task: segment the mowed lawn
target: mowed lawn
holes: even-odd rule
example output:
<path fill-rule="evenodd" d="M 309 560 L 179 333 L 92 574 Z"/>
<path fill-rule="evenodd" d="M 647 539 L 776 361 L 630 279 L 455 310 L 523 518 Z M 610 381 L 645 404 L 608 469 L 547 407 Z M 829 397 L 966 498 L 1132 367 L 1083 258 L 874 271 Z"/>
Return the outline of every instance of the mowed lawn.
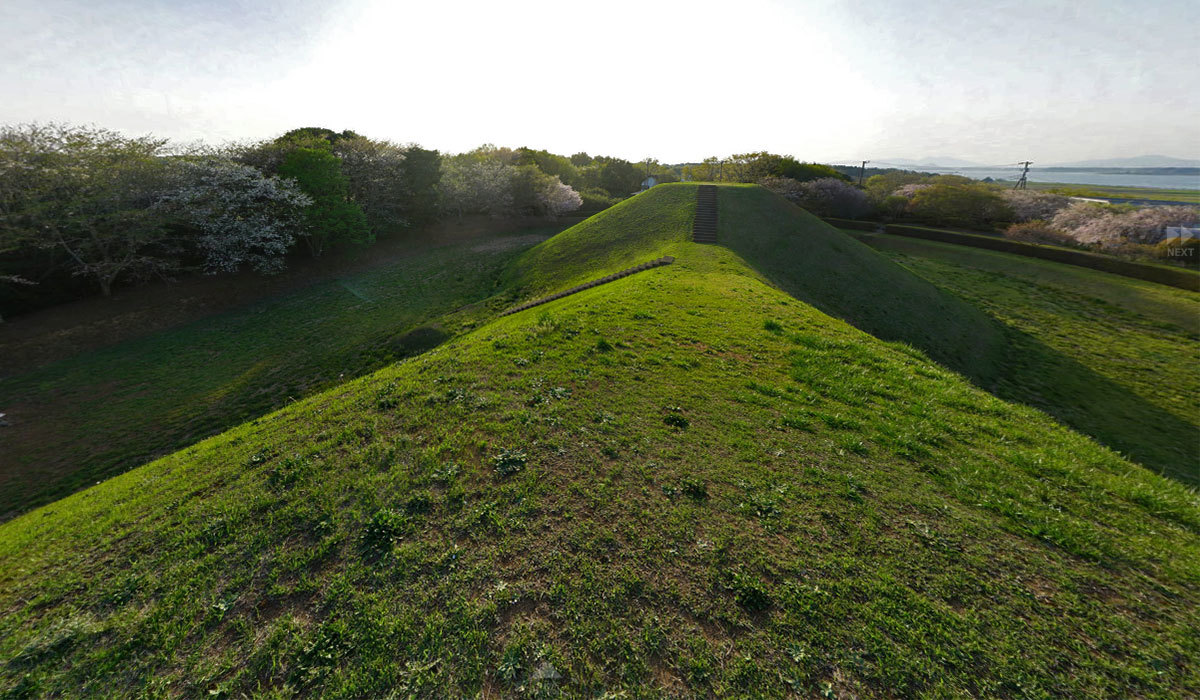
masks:
<path fill-rule="evenodd" d="M 1011 341 L 1001 378 L 989 388 L 1002 397 L 1035 406 L 1148 467 L 1190 482 L 1200 484 L 1200 294 L 1083 268 L 963 246 L 884 235 L 861 237 L 893 260 L 944 289 L 980 307 L 1004 325 Z"/>
<path fill-rule="evenodd" d="M 452 246 L 429 248 L 391 264 L 322 283 L 233 311 L 63 360 L 21 375 L 0 379 L 0 404 L 14 424 L 0 432 L 0 520 L 48 502 L 320 390 L 371 371 L 408 354 L 418 352 L 471 324 L 472 317 L 490 310 L 470 306 L 494 294 L 497 276 L 515 255 L 558 229 L 540 228 L 488 236 Z M 409 331 L 459 308 L 463 311 L 443 323 L 405 337 Z"/>

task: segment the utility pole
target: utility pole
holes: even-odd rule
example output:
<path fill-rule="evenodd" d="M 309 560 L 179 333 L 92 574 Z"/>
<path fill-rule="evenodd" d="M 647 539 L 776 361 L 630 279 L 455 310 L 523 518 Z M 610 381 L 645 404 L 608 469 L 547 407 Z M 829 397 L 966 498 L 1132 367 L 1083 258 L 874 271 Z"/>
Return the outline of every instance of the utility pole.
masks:
<path fill-rule="evenodd" d="M 858 184 L 860 188 L 863 184 L 863 180 L 865 175 L 865 165 L 871 161 L 868 160 L 863 160 L 861 166 L 860 175 Z"/>
<path fill-rule="evenodd" d="M 1023 161 L 1016 164 L 1024 166 L 1024 169 L 1018 181 L 1014 186 L 1014 190 L 1018 189 L 1023 190 L 1027 189 L 1027 174 L 1032 161 Z"/>

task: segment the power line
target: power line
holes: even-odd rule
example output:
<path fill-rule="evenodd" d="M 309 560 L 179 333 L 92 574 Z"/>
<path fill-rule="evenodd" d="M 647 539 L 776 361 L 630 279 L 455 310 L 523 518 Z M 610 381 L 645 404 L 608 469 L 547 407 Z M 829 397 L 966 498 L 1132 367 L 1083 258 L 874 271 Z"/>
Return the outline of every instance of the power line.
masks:
<path fill-rule="evenodd" d="M 1032 161 L 1024 161 L 1016 163 L 1019 165 L 1023 165 L 1024 169 L 1018 181 L 1014 186 L 1014 190 L 1018 189 L 1022 190 L 1027 189 L 1027 175 Z"/>

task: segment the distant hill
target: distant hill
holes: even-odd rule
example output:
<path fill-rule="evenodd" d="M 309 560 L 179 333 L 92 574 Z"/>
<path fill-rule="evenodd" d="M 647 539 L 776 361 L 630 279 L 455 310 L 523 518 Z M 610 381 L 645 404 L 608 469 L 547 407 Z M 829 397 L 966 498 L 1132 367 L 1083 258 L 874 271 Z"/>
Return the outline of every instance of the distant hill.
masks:
<path fill-rule="evenodd" d="M 1190 159 L 1183 159 L 1159 155 L 1144 155 L 1135 157 L 1102 159 L 1060 163 L 1055 163 L 1050 167 L 1077 167 L 1084 168 L 1115 167 L 1119 168 L 1138 167 L 1195 167 L 1200 166 L 1200 160 Z"/>
<path fill-rule="evenodd" d="M 914 167 L 983 167 L 984 164 L 957 158 L 945 156 L 939 156 L 935 157 L 929 157 L 917 160 L 901 158 L 893 158 L 876 161 L 881 164 Z"/>

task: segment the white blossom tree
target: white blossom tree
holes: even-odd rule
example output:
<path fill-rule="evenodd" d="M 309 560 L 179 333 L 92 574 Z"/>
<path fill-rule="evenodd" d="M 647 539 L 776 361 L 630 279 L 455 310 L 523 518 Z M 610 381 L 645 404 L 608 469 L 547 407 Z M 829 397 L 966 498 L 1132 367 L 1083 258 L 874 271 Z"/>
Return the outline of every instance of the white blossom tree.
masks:
<path fill-rule="evenodd" d="M 571 187 L 561 182 L 557 176 L 553 176 L 553 181 L 546 184 L 537 196 L 539 204 L 544 210 L 548 216 L 554 217 L 577 210 L 583 205 L 582 197 Z"/>
<path fill-rule="evenodd" d="M 872 209 L 867 194 L 853 185 L 836 178 L 822 178 L 801 182 L 788 178 L 765 178 L 759 183 L 800 206 L 820 216 L 855 218 L 867 214 Z"/>
<path fill-rule="evenodd" d="M 1036 220 L 1050 220 L 1060 211 L 1068 207 L 1073 201 L 1069 198 L 1061 195 L 1025 190 L 1015 190 L 1009 189 L 1002 192 L 1007 203 L 1014 213 L 1015 221 L 1020 222 L 1026 222 Z"/>
<path fill-rule="evenodd" d="M 1080 228 L 1092 220 L 1102 218 L 1109 215 L 1115 211 L 1112 206 L 1096 202 L 1082 201 L 1075 201 L 1055 214 L 1050 220 L 1053 227 L 1070 233 Z"/>
<path fill-rule="evenodd" d="M 803 199 L 805 195 L 805 190 L 801 187 L 801 183 L 795 179 L 782 177 L 769 177 L 761 180 L 759 184 L 766 188 L 795 203 L 799 204 Z"/>
<path fill-rule="evenodd" d="M 178 188 L 166 195 L 156 206 L 199 234 L 196 243 L 204 258 L 204 268 L 207 273 L 232 272 L 245 265 L 260 273 L 275 273 L 283 268 L 285 254 L 301 231 L 305 207 L 313 202 L 293 181 L 264 175 L 252 167 L 231 161 L 207 161 L 178 163 Z"/>
<path fill-rule="evenodd" d="M 929 183 L 909 183 L 900 186 L 891 192 L 890 196 L 902 197 L 906 199 L 910 200 L 920 191 L 934 186 Z"/>
<path fill-rule="evenodd" d="M 143 277 L 171 270 L 177 262 L 169 251 L 169 234 L 160 215 L 151 207 L 169 185 L 167 162 L 163 157 L 166 140 L 148 136 L 130 137 L 105 129 L 54 124 L 32 124 L 0 127 L 0 236 L 5 240 L 21 240 L 34 247 L 56 249 L 65 253 L 74 274 L 91 278 L 108 297 L 115 282 L 121 277 Z"/>
<path fill-rule="evenodd" d="M 1191 226 L 1200 220 L 1200 208 L 1183 206 L 1153 206 L 1126 212 L 1112 212 L 1088 219 L 1070 231 L 1071 235 L 1082 243 L 1104 247 L 1117 247 L 1125 243 L 1146 244 L 1158 243 L 1163 237 L 1165 228 L 1171 226 Z"/>
<path fill-rule="evenodd" d="M 511 213 L 513 202 L 512 184 L 516 173 L 513 167 L 497 160 L 479 160 L 457 157 L 445 160 L 439 188 L 444 208 L 460 217 L 466 214 L 486 214 L 494 216 L 503 216 Z"/>

